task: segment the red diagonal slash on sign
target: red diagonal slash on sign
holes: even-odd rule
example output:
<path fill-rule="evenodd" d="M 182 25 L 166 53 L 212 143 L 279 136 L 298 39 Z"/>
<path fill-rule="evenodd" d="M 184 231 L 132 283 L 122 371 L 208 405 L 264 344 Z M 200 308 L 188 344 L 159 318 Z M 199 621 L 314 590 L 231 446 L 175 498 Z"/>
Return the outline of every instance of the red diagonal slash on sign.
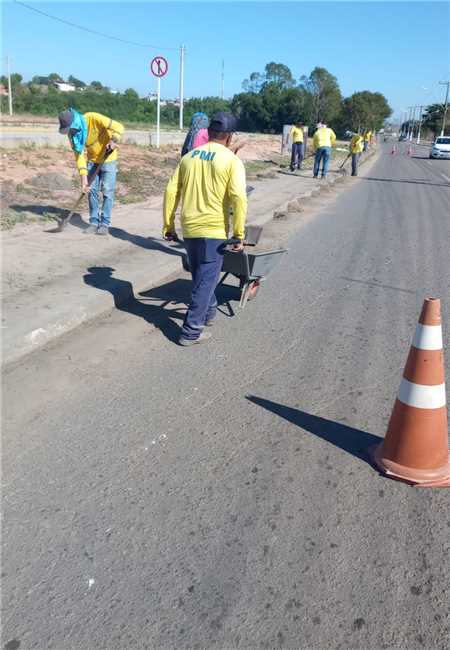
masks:
<path fill-rule="evenodd" d="M 165 58 L 161 56 L 156 56 L 151 62 L 150 66 L 152 74 L 157 77 L 161 77 L 166 75 L 168 71 L 168 63 Z"/>

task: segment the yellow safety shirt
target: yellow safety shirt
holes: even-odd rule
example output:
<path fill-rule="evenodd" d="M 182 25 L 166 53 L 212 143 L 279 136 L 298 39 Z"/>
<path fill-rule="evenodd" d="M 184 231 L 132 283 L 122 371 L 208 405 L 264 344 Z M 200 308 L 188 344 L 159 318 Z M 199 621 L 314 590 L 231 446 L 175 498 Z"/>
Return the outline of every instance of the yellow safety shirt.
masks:
<path fill-rule="evenodd" d="M 352 154 L 361 153 L 363 150 L 363 136 L 359 134 L 355 134 L 352 138 L 349 147 L 350 145 L 350 150 Z"/>
<path fill-rule="evenodd" d="M 229 234 L 229 219 L 231 207 L 233 218 L 233 236 L 239 239 L 244 239 L 244 229 L 247 211 L 246 180 L 245 168 L 241 160 L 227 147 L 216 142 L 210 142 L 191 151 L 182 158 L 167 186 L 164 197 L 163 235 L 174 231 L 175 213 L 181 198 L 182 202 L 181 219 L 183 238 L 200 238 L 227 239 Z"/>
<path fill-rule="evenodd" d="M 304 139 L 304 137 L 303 128 L 299 127 L 293 126 L 290 131 L 290 135 L 293 143 L 303 143 Z"/>
<path fill-rule="evenodd" d="M 327 127 L 320 127 L 315 133 L 313 137 L 313 144 L 315 149 L 322 147 L 329 147 L 333 146 L 336 140 L 336 136 L 334 132 L 331 128 Z"/>
<path fill-rule="evenodd" d="M 75 153 L 76 164 L 79 171 L 80 175 L 87 175 L 87 161 L 98 163 L 102 162 L 105 154 L 105 149 L 110 140 L 119 143 L 124 131 L 124 126 L 120 123 L 99 113 L 89 112 L 84 114 L 88 130 L 85 149 L 82 153 Z M 117 150 L 114 150 L 108 157 L 108 163 L 117 160 Z"/>

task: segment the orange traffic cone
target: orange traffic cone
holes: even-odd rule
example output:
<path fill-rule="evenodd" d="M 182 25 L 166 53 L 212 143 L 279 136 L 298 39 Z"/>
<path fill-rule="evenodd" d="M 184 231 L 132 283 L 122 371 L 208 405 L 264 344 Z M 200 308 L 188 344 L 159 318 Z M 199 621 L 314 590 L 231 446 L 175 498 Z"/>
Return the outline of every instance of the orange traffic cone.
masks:
<path fill-rule="evenodd" d="M 413 152 L 412 146 L 410 145 L 409 145 L 407 150 L 407 154 L 408 156 L 412 156 Z"/>
<path fill-rule="evenodd" d="M 395 155 L 396 153 L 396 146 L 395 143 L 392 147 L 391 152 L 392 155 Z"/>
<path fill-rule="evenodd" d="M 384 441 L 371 452 L 374 463 L 387 475 L 423 487 L 450 487 L 450 457 L 448 447 L 448 431 L 440 306 L 440 299 L 428 298 L 424 302 L 421 314 L 406 364 L 398 395 L 392 413 Z"/>

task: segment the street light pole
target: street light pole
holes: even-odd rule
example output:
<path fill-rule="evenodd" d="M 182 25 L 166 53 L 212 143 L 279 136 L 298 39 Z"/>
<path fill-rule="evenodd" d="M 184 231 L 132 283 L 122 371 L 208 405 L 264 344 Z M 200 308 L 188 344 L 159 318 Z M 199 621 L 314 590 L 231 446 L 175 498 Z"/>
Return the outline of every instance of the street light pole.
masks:
<path fill-rule="evenodd" d="M 179 95 L 179 100 L 180 104 L 179 113 L 179 129 L 182 130 L 183 128 L 183 119 L 184 97 L 184 64 L 185 46 L 181 44 L 180 49 L 180 72 Z"/>
<path fill-rule="evenodd" d="M 440 85 L 446 85 L 446 95 L 444 109 L 443 119 L 441 133 L 441 137 L 444 136 L 446 123 L 446 119 L 448 107 L 448 102 L 449 90 L 450 82 L 448 81 L 446 82 L 439 82 Z"/>
<path fill-rule="evenodd" d="M 423 112 L 423 108 L 422 104 L 419 108 L 420 113 L 419 116 L 419 124 L 417 138 L 416 144 L 420 144 L 421 133 L 422 119 Z"/>

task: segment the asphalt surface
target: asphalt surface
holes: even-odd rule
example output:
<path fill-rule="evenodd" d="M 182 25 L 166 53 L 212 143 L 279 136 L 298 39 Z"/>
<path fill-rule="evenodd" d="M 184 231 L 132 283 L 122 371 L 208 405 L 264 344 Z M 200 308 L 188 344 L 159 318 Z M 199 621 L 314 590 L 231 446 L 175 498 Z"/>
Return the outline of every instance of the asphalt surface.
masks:
<path fill-rule="evenodd" d="M 255 301 L 231 319 L 224 304 L 209 344 L 183 349 L 174 344 L 189 287 L 186 277 L 174 278 L 96 323 L 31 356 L 4 376 L 3 426 L 3 648 L 72 650 L 201 649 L 447 649 L 450 644 L 449 490 L 421 490 L 381 477 L 367 461 L 366 449 L 383 437 L 424 296 L 442 297 L 445 342 L 450 340 L 450 162 L 428 160 L 426 149 L 416 149 L 418 157 L 392 156 L 387 145 L 376 164 L 292 236 L 289 253 L 267 279 Z"/>

